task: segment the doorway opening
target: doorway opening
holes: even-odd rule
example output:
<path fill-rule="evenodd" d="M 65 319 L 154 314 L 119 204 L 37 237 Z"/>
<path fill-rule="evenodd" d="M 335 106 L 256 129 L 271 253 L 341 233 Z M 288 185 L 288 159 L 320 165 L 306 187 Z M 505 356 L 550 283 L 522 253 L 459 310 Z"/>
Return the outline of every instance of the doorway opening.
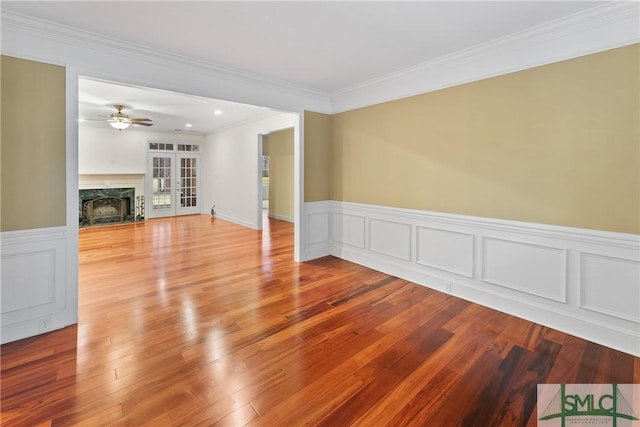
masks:
<path fill-rule="evenodd" d="M 181 144 L 167 143 L 148 141 L 146 192 L 149 196 L 148 200 L 145 204 L 145 211 L 148 218 L 185 215 L 201 213 L 201 199 L 200 195 L 201 179 L 201 165 L 200 146 L 196 144 Z"/>
<path fill-rule="evenodd" d="M 259 168 L 260 180 L 260 186 L 262 190 L 261 205 L 262 210 L 268 217 L 294 223 L 295 221 L 295 140 L 294 127 L 287 127 L 259 135 L 259 143 L 262 160 Z"/>

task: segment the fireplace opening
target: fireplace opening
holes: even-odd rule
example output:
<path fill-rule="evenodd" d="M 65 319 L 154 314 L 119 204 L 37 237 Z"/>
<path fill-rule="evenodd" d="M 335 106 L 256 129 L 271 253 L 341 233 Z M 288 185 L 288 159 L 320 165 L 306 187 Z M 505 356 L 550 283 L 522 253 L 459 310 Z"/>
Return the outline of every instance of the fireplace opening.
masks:
<path fill-rule="evenodd" d="M 136 219 L 134 213 L 135 188 L 107 188 L 105 189 L 96 189 L 80 190 L 79 195 L 79 223 L 80 227 L 84 227 L 103 224 L 134 222 Z"/>

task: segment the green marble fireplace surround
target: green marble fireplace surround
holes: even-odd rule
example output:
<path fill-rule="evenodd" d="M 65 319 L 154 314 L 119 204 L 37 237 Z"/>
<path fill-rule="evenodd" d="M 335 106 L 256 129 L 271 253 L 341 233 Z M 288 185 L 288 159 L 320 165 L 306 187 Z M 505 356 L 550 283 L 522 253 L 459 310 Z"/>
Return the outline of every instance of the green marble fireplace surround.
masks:
<path fill-rule="evenodd" d="M 104 188 L 100 189 L 83 189 L 79 190 L 79 227 L 85 227 L 95 225 L 132 222 L 136 221 L 136 201 L 134 188 Z"/>

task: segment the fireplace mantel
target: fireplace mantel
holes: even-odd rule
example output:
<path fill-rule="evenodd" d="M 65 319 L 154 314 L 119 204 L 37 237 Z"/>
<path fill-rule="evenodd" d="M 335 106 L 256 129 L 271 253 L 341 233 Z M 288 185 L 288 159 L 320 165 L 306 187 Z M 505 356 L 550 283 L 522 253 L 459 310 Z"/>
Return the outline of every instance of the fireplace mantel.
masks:
<path fill-rule="evenodd" d="M 131 187 L 135 188 L 137 194 L 144 194 L 144 185 L 145 173 L 138 173 L 136 174 L 79 174 L 79 189 L 90 189 L 113 188 L 127 188 Z"/>

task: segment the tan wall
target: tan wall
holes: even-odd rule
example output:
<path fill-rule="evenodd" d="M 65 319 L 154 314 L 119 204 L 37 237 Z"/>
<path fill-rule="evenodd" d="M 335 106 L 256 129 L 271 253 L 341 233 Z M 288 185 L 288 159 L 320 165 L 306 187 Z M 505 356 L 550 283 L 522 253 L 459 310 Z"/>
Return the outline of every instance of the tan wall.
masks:
<path fill-rule="evenodd" d="M 63 67 L 3 56 L 0 63 L 1 70 L 1 173 L 1 231 L 30 229 L 66 225 L 66 207 L 65 88 L 65 71 Z"/>
<path fill-rule="evenodd" d="M 328 200 L 330 199 L 331 159 L 331 147 L 332 127 L 331 129 L 332 120 L 331 116 L 319 113 L 305 111 L 304 116 L 304 172 L 305 176 L 304 185 L 304 196 L 305 202 Z"/>
<path fill-rule="evenodd" d="M 269 213 L 273 215 L 294 219 L 294 130 L 291 128 L 270 133 L 268 138 L 269 160 Z"/>
<path fill-rule="evenodd" d="M 354 202 L 632 233 L 640 233 L 640 170 L 639 45 L 634 45 L 348 112 L 333 116 L 331 199 Z"/>

